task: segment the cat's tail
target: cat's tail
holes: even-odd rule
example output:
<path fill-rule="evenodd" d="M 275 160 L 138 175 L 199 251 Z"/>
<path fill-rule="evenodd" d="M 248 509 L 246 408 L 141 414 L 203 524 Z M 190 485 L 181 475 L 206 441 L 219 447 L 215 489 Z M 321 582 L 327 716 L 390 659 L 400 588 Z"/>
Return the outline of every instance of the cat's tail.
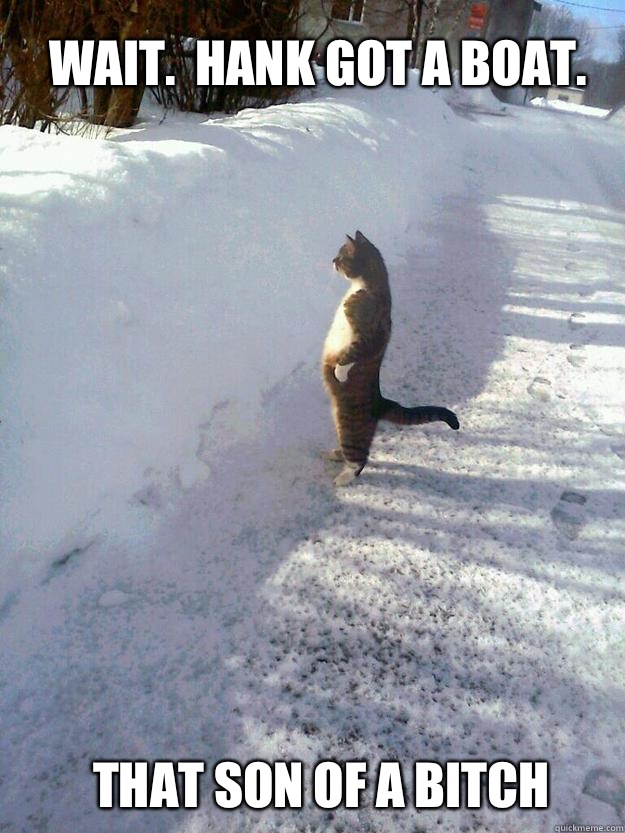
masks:
<path fill-rule="evenodd" d="M 459 421 L 455 414 L 447 408 L 436 406 L 405 407 L 394 401 L 381 397 L 376 408 L 378 419 L 386 420 L 395 424 L 406 425 L 417 425 L 440 421 L 446 422 L 454 430 L 459 430 Z"/>

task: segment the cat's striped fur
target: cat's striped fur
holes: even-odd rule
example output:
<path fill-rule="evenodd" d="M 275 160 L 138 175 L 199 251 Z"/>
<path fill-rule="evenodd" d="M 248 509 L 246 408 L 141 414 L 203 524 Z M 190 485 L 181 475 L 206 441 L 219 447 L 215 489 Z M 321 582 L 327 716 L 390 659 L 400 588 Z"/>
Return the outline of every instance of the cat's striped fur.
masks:
<path fill-rule="evenodd" d="M 354 239 L 349 236 L 333 262 L 335 269 L 350 281 L 351 285 L 338 308 L 324 344 L 322 363 L 323 379 L 331 400 L 339 447 L 328 455 L 329 459 L 343 461 L 344 468 L 335 480 L 336 485 L 345 485 L 358 476 L 366 464 L 370 448 L 379 420 L 386 420 L 397 424 L 412 425 L 444 420 L 454 431 L 459 428 L 458 418 L 451 410 L 436 406 L 405 407 L 382 396 L 379 381 L 380 367 L 391 335 L 391 297 L 387 271 L 382 257 L 373 244 L 357 231 Z"/>

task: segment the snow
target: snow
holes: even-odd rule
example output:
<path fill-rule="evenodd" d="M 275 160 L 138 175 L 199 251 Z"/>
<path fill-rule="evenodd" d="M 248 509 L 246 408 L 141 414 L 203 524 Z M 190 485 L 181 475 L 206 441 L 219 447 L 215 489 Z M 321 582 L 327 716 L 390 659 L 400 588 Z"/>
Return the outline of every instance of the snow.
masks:
<path fill-rule="evenodd" d="M 599 108 L 594 106 L 579 104 L 572 102 L 555 99 L 548 99 L 544 97 L 535 97 L 531 99 L 531 105 L 536 107 L 547 108 L 599 118 L 604 118 L 610 113 L 609 109 Z"/>
<path fill-rule="evenodd" d="M 625 106 L 619 106 L 611 111 L 609 115 L 610 122 L 615 125 L 617 124 L 621 125 L 625 125 Z"/>
<path fill-rule="evenodd" d="M 468 110 L 472 112 L 479 112 L 492 115 L 505 114 L 509 111 L 509 106 L 497 97 L 490 86 L 478 87 L 461 86 L 460 71 L 454 69 L 452 86 L 440 89 L 446 100 L 456 111 Z"/>
<path fill-rule="evenodd" d="M 0 209 L 3 353 L 2 482 L 1 827 L 9 831 L 351 831 L 544 831 L 566 822 L 611 824 L 622 820 L 625 586 L 623 578 L 625 432 L 623 428 L 625 345 L 625 149 L 620 125 L 548 111 L 453 99 L 412 85 L 405 89 L 319 90 L 296 103 L 220 118 L 146 113 L 139 127 L 98 139 L 45 135 L 8 127 L 0 129 Z M 369 794 L 360 810 L 217 811 L 211 799 L 211 770 L 217 760 L 302 760 L 308 772 L 318 759 L 331 759 L 401 760 L 407 777 L 413 760 L 550 760 L 552 797 L 547 811 L 375 811 Z M 462 429 L 383 427 L 374 444 L 370 463 L 356 483 L 340 491 L 331 485 L 338 468 L 318 455 L 335 444 L 318 366 L 321 347 L 345 284 L 330 265 L 346 234 L 360 228 L 386 256 L 394 297 L 394 334 L 383 371 L 383 391 L 406 404 L 434 403 L 455 409 Z M 200 810 L 176 813 L 98 810 L 91 760 L 207 760 Z"/>

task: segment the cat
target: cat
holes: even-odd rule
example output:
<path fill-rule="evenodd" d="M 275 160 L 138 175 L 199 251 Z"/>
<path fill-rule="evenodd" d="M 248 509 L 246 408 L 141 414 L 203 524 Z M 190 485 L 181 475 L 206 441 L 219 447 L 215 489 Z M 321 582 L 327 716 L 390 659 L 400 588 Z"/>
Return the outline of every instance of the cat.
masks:
<path fill-rule="evenodd" d="M 339 447 L 324 455 L 327 459 L 343 462 L 344 467 L 334 481 L 337 486 L 345 486 L 361 473 L 367 462 L 371 445 L 380 419 L 408 426 L 444 420 L 454 431 L 460 427 L 456 414 L 446 408 L 435 406 L 405 407 L 382 396 L 379 381 L 380 368 L 391 335 L 391 296 L 387 271 L 380 251 L 358 230 L 354 239 L 349 235 L 333 261 L 334 269 L 350 281 L 350 287 L 339 305 L 324 344 L 322 360 L 322 376 L 330 398 Z"/>

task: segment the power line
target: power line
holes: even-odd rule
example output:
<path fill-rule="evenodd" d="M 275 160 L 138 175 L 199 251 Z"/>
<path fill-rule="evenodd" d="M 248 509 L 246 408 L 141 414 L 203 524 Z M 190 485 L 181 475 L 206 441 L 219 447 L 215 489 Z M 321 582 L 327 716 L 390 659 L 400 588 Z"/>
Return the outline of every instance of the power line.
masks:
<path fill-rule="evenodd" d="M 585 9 L 617 13 L 620 14 L 625 14 L 625 10 L 603 7 L 592 5 L 588 5 L 581 3 L 572 2 L 572 0 L 557 0 L 558 4 L 561 4 Z"/>

